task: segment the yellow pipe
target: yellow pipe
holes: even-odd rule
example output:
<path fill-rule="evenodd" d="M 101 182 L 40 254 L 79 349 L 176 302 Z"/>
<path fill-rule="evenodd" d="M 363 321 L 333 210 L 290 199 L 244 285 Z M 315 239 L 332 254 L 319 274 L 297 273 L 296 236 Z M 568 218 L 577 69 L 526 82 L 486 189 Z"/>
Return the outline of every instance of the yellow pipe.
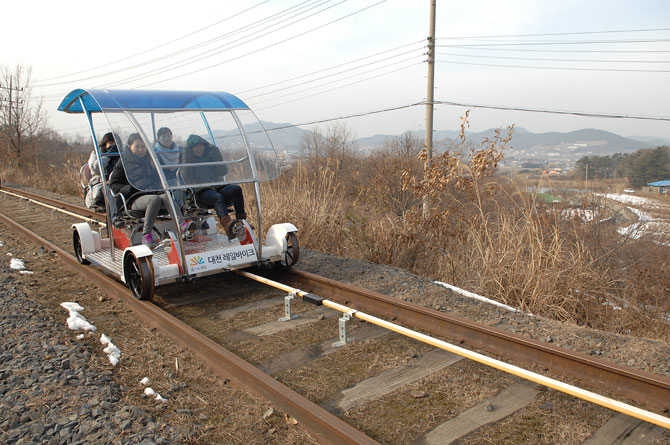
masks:
<path fill-rule="evenodd" d="M 348 307 L 329 300 L 323 300 L 322 305 L 344 313 L 349 313 L 353 316 L 368 322 L 406 336 L 497 369 L 554 389 L 639 419 L 665 428 L 670 429 L 670 418 L 665 417 L 601 395 L 559 381 L 536 373 L 469 350 L 428 336 L 376 317 L 352 309 Z M 251 273 L 237 270 L 237 273 L 260 282 L 288 292 L 293 292 L 301 297 L 308 293 Z"/>

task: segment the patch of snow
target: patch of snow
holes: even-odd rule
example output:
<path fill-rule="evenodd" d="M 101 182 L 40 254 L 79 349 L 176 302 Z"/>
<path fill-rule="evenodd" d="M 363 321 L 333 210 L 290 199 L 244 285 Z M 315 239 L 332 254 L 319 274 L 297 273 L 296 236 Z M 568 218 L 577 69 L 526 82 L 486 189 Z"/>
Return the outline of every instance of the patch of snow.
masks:
<path fill-rule="evenodd" d="M 521 312 L 515 308 L 496 301 L 482 296 L 465 290 L 444 282 L 435 281 L 433 282 L 437 284 L 447 288 L 464 296 L 471 298 L 494 305 L 513 312 Z M 527 315 L 532 315 L 531 313 L 527 313 Z"/>
<path fill-rule="evenodd" d="M 85 309 L 75 302 L 64 302 L 59 305 L 69 311 L 69 316 L 67 320 L 68 328 L 71 330 L 85 330 L 95 331 L 98 329 L 86 320 L 79 312 Z"/>
<path fill-rule="evenodd" d="M 23 270 L 25 269 L 25 265 L 23 261 L 23 260 L 16 258 L 12 258 L 10 262 L 10 269 L 15 270 Z"/>
<path fill-rule="evenodd" d="M 76 336 L 77 341 L 78 340 L 82 340 L 85 336 L 84 334 L 80 334 Z"/>
<path fill-rule="evenodd" d="M 147 387 L 144 391 L 144 394 L 150 397 L 155 395 L 155 399 L 159 401 L 165 401 L 167 400 L 160 395 L 160 394 L 155 392 L 151 387 Z"/>
<path fill-rule="evenodd" d="M 27 270 L 23 270 L 19 271 L 20 274 L 25 275 L 33 275 L 34 273 L 34 272 Z"/>
<path fill-rule="evenodd" d="M 565 209 L 561 211 L 561 217 L 565 219 L 571 219 L 577 217 L 581 219 L 585 222 L 590 222 L 594 220 L 597 214 L 597 212 L 593 210 L 589 209 Z"/>
<path fill-rule="evenodd" d="M 107 354 L 111 364 L 115 367 L 118 363 L 121 355 L 121 351 L 111 342 L 111 339 L 104 334 L 102 334 L 100 340 L 101 344 L 108 346 L 102 351 Z"/>

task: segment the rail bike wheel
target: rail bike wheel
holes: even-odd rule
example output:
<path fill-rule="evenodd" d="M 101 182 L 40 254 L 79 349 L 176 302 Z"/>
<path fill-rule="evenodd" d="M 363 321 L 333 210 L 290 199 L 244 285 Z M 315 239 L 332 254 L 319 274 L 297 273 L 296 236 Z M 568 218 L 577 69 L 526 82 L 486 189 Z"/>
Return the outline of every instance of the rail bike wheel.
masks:
<path fill-rule="evenodd" d="M 124 259 L 123 269 L 124 271 L 126 284 L 129 288 L 136 299 L 141 300 L 147 300 L 151 298 L 154 292 L 154 283 L 153 270 L 150 257 L 144 257 L 138 258 L 129 253 Z"/>
<path fill-rule="evenodd" d="M 297 236 L 294 232 L 290 232 L 286 234 L 287 248 L 285 252 L 283 253 L 279 262 L 281 266 L 285 268 L 289 268 L 296 264 L 299 258 L 300 249 Z"/>
<path fill-rule="evenodd" d="M 78 230 L 74 229 L 73 232 L 73 248 L 74 254 L 76 258 L 79 263 L 85 265 L 90 264 L 90 262 L 83 258 L 83 251 L 82 247 L 81 240 Z"/>

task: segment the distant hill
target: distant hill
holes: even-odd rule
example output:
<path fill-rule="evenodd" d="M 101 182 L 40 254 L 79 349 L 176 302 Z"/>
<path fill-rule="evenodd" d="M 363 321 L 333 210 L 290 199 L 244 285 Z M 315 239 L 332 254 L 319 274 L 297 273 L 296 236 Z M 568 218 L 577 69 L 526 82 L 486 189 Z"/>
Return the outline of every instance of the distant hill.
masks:
<path fill-rule="evenodd" d="M 668 141 L 657 138 L 647 137 L 638 137 L 634 138 L 624 137 L 606 131 L 594 129 L 584 129 L 566 132 L 533 133 L 521 127 L 516 127 L 511 144 L 513 150 L 534 151 L 538 152 L 551 151 L 561 147 L 571 147 L 570 151 L 576 155 L 590 153 L 598 155 L 608 155 L 616 153 L 630 153 L 642 148 L 654 147 L 660 145 L 668 145 Z M 288 123 L 282 123 L 262 122 L 268 132 L 277 151 L 299 151 L 302 138 L 309 131 L 293 126 Z M 355 141 L 359 150 L 366 151 L 381 145 L 400 135 L 384 134 L 377 134 L 373 136 L 360 138 Z M 457 139 L 460 131 L 452 130 L 439 130 L 434 132 L 434 140 L 436 145 L 441 141 Z M 478 143 L 485 138 L 494 136 L 495 129 L 490 129 L 480 132 L 466 132 L 467 139 L 474 143 Z M 418 130 L 412 133 L 420 139 L 424 138 L 425 130 Z M 250 131 L 259 129 L 249 127 Z"/>

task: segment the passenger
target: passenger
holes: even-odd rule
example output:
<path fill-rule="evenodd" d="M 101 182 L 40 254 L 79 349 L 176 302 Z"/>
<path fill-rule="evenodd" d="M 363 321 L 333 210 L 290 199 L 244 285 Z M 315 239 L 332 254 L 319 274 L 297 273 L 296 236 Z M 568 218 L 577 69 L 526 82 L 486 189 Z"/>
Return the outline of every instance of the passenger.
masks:
<path fill-rule="evenodd" d="M 157 141 L 155 142 L 154 149 L 157 154 L 161 164 L 179 164 L 180 161 L 181 149 L 173 140 L 173 133 L 168 127 L 162 127 L 157 132 Z M 176 184 L 176 172 L 178 167 L 168 167 L 163 169 L 164 173 L 169 184 Z"/>
<path fill-rule="evenodd" d="M 155 220 L 160 210 L 169 208 L 167 196 L 162 192 L 138 190 L 135 186 L 148 189 L 155 188 L 160 182 L 158 174 L 150 157 L 147 152 L 147 147 L 138 133 L 134 133 L 129 136 L 123 156 L 123 161 L 116 164 L 110 179 L 110 186 L 114 193 L 120 193 L 125 197 L 128 208 L 132 210 L 144 211 L 143 244 L 154 249 L 160 240 L 153 238 L 152 231 Z M 195 229 L 195 223 L 185 221 L 180 209 L 176 206 L 176 217 L 183 236 Z M 134 180 L 132 186 L 128 179 L 128 175 Z"/>
<path fill-rule="evenodd" d="M 195 200 L 200 207 L 214 208 L 222 228 L 231 240 L 235 238 L 240 229 L 239 220 L 246 219 L 242 189 L 239 185 L 231 184 L 217 186 L 194 188 Z M 186 164 L 190 163 L 221 162 L 222 160 L 218 147 L 211 144 L 201 137 L 196 135 L 190 135 L 187 140 L 183 161 Z M 226 164 L 196 167 L 184 167 L 182 175 L 187 184 L 192 184 L 212 182 L 222 182 L 227 172 Z M 231 203 L 234 207 L 236 221 L 232 221 L 228 213 L 228 207 Z"/>
<path fill-rule="evenodd" d="M 155 142 L 154 149 L 158 156 L 160 163 L 166 165 L 172 164 L 174 165 L 179 164 L 182 150 L 173 140 L 173 132 L 167 127 L 162 127 L 157 132 L 157 141 Z M 163 169 L 164 174 L 169 185 L 177 185 L 177 172 L 178 166 L 174 167 L 168 167 Z M 173 198 L 177 207 L 181 208 L 183 204 L 183 194 L 182 190 L 172 190 Z"/>
<path fill-rule="evenodd" d="M 88 165 L 91 172 L 91 177 L 88 183 L 90 188 L 85 197 L 85 203 L 88 208 L 99 207 L 104 207 L 104 199 L 102 189 L 101 177 L 97 154 L 94 149 L 90 155 L 88 161 Z M 101 154 L 105 154 L 118 153 L 114 156 L 101 156 L 103 165 L 104 177 L 108 178 L 119 158 L 118 151 L 115 140 L 115 136 L 112 132 L 108 132 L 103 137 L 98 147 Z"/>

